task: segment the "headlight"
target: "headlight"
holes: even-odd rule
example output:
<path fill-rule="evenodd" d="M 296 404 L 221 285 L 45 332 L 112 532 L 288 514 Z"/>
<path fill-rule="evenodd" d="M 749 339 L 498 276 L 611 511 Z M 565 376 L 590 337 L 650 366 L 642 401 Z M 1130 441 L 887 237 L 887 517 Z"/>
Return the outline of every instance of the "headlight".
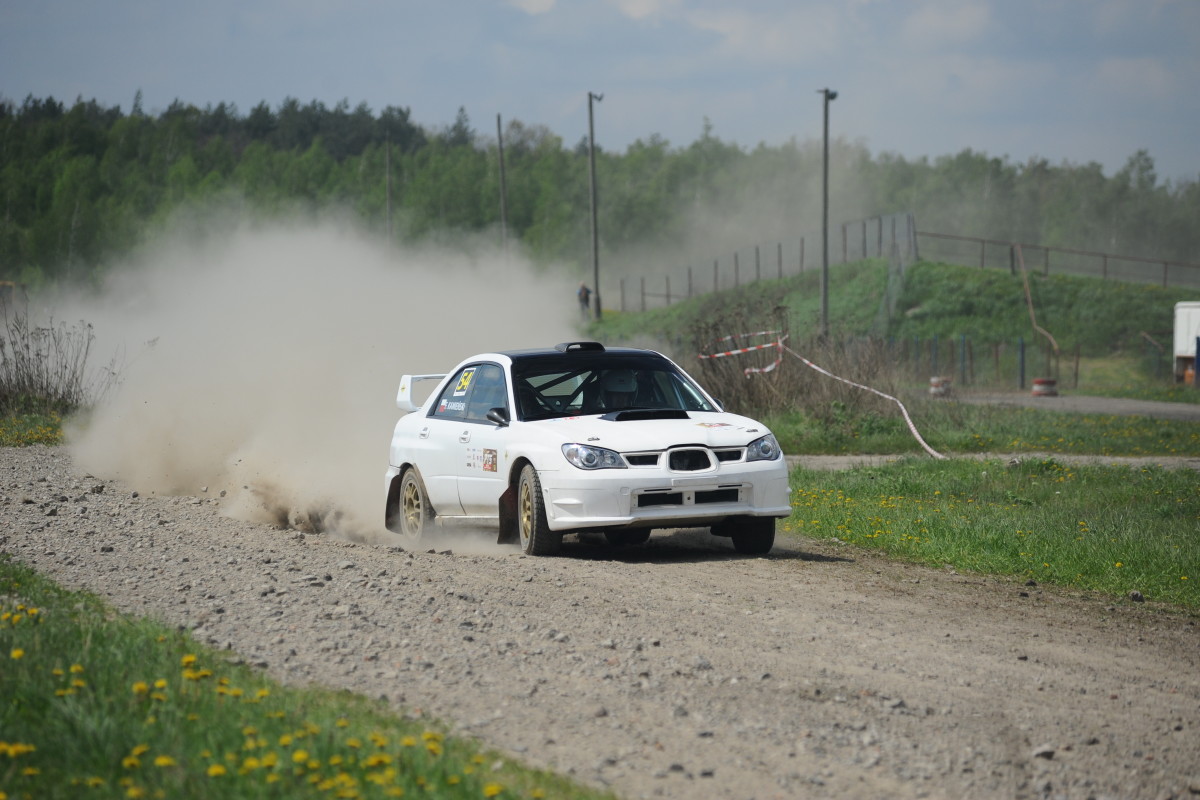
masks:
<path fill-rule="evenodd" d="M 610 450 L 576 443 L 562 444 L 562 451 L 567 460 L 575 467 L 586 470 L 609 469 L 624 469 L 628 466 L 618 452 Z"/>
<path fill-rule="evenodd" d="M 781 455 L 781 450 L 777 441 L 773 435 L 769 434 L 753 441 L 747 446 L 746 461 L 770 461 L 778 459 Z"/>

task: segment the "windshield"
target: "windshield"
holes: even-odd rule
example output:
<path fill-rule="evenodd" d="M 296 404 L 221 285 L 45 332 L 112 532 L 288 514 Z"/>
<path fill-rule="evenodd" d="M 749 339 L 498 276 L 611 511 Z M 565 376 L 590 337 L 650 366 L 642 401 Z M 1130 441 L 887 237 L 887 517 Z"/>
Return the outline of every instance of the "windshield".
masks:
<path fill-rule="evenodd" d="M 655 356 L 616 357 L 599 355 L 595 357 L 572 354 L 567 356 L 538 358 L 515 362 L 512 369 L 518 413 L 522 420 L 548 419 L 558 417 L 599 414 L 628 409 L 664 409 L 688 411 L 717 411 L 700 390 L 668 360 Z"/>

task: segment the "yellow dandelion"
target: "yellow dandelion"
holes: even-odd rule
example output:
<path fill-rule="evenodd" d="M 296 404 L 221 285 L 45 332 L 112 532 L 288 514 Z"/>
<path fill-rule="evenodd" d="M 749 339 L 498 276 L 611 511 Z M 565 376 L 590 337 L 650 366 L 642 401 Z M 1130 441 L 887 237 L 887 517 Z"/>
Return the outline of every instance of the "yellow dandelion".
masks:
<path fill-rule="evenodd" d="M 292 758 L 293 762 L 298 763 L 303 763 L 307 762 L 309 755 L 307 751 L 302 749 L 298 749 L 293 753 Z"/>
<path fill-rule="evenodd" d="M 10 658 L 15 660 L 20 659 L 25 655 L 25 651 L 20 648 L 13 648 L 10 652 Z"/>
<path fill-rule="evenodd" d="M 72 665 L 69 669 L 72 674 L 78 674 L 84 672 L 84 667 L 77 663 Z"/>
<path fill-rule="evenodd" d="M 131 755 L 136 757 L 144 754 L 150 750 L 149 745 L 143 743 L 135 746 L 131 751 Z"/>
<path fill-rule="evenodd" d="M 141 766 L 140 759 L 135 756 L 131 755 L 122 759 L 121 766 L 126 769 L 135 769 Z"/>
<path fill-rule="evenodd" d="M 486 798 L 492 798 L 497 796 L 503 792 L 503 786 L 497 783 L 487 783 L 483 789 L 483 793 Z"/>
<path fill-rule="evenodd" d="M 155 766 L 164 768 L 166 767 L 175 766 L 177 762 L 174 758 L 169 755 L 160 755 L 155 758 L 154 763 Z"/>
<path fill-rule="evenodd" d="M 188 667 L 195 663 L 197 659 L 197 656 L 193 654 L 185 654 L 181 659 L 181 666 Z"/>
<path fill-rule="evenodd" d="M 157 679 L 154 684 L 154 688 L 159 689 L 163 689 L 167 688 L 168 684 L 165 679 Z"/>
<path fill-rule="evenodd" d="M 130 798 L 140 798 L 144 796 L 145 792 L 144 788 L 134 785 L 136 786 L 130 786 L 126 791 L 126 796 Z"/>
<path fill-rule="evenodd" d="M 143 681 L 137 681 L 132 686 L 132 692 L 136 695 L 143 695 L 149 692 L 149 687 L 147 683 Z"/>
<path fill-rule="evenodd" d="M 217 763 L 213 763 L 207 769 L 207 775 L 210 777 L 219 777 L 227 774 L 227 769 L 223 764 Z"/>

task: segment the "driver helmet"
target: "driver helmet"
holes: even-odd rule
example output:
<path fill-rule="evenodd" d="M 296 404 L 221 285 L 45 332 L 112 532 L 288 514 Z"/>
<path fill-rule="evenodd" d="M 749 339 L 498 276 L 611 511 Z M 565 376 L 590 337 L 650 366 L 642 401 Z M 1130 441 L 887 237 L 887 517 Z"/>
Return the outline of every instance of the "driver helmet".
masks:
<path fill-rule="evenodd" d="M 634 396 L 637 389 L 637 382 L 633 371 L 626 369 L 609 370 L 603 377 L 603 387 L 606 404 L 609 408 L 624 408 L 633 404 Z"/>

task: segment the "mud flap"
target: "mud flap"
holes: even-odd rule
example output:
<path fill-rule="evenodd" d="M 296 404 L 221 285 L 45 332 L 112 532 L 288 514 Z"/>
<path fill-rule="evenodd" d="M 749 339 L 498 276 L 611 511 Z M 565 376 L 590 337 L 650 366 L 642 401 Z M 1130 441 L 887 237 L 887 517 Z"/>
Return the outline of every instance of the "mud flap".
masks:
<path fill-rule="evenodd" d="M 497 544 L 519 544 L 519 534 L 516 513 L 516 490 L 511 484 L 499 498 L 499 532 L 497 540 Z"/>

